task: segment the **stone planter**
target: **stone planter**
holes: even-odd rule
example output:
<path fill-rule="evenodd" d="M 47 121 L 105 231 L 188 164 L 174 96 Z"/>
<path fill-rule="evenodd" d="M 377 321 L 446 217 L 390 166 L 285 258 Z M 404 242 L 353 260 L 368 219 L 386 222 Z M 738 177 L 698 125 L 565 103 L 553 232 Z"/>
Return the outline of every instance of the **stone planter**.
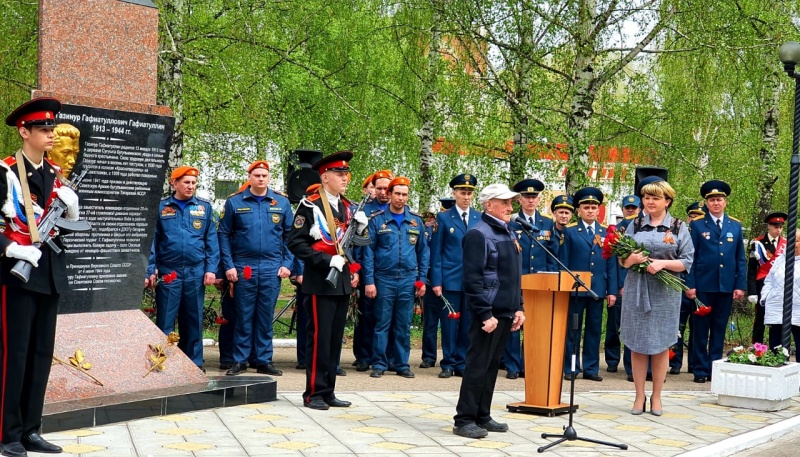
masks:
<path fill-rule="evenodd" d="M 766 411 L 778 411 L 788 407 L 793 396 L 798 395 L 800 388 L 800 363 L 790 363 L 780 367 L 768 367 L 757 365 L 750 365 L 729 363 L 726 359 L 713 361 L 712 373 L 711 392 L 718 395 L 718 401 L 719 405 L 745 408 Z"/>

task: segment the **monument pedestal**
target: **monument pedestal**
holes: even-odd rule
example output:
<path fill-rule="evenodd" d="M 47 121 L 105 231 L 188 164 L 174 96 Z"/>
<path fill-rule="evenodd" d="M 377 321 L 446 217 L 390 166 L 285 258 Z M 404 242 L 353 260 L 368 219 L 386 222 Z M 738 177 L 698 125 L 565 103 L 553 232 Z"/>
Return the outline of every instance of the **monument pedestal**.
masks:
<path fill-rule="evenodd" d="M 570 293 L 573 289 L 574 279 L 565 272 L 547 272 L 522 275 L 522 287 L 526 321 L 523 327 L 524 342 L 525 382 L 525 401 L 508 404 L 507 409 L 512 412 L 518 412 L 551 416 L 569 412 L 571 405 L 561 402 L 561 393 L 563 374 L 563 367 Z M 589 288 L 591 272 L 576 272 Z M 573 405 L 574 410 L 578 410 L 578 405 Z"/>

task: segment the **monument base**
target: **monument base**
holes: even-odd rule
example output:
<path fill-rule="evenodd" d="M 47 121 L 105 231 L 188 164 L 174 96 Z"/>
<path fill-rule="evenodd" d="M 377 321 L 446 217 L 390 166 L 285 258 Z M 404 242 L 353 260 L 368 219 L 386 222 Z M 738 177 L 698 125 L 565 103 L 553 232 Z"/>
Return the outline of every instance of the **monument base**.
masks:
<path fill-rule="evenodd" d="M 546 406 L 527 404 L 522 402 L 513 403 L 507 404 L 508 411 L 513 412 L 530 414 L 543 415 L 549 417 L 553 417 L 560 414 L 565 414 L 570 412 L 570 405 L 562 403 L 557 405 L 550 406 Z M 577 411 L 580 405 L 573 405 L 573 411 Z"/>
<path fill-rule="evenodd" d="M 46 393 L 44 415 L 44 431 L 52 431 L 92 426 L 150 416 L 176 413 L 235 404 L 270 401 L 276 399 L 277 383 L 267 376 L 208 377 L 175 345 L 169 345 L 166 337 L 145 314 L 138 310 L 58 315 L 54 356 L 64 363 L 54 361 Z M 152 369 L 154 352 L 150 345 L 161 345 L 167 357 L 162 370 Z M 88 369 L 79 369 L 70 363 L 70 358 L 77 358 L 78 350 L 84 356 L 82 364 L 91 364 Z"/>

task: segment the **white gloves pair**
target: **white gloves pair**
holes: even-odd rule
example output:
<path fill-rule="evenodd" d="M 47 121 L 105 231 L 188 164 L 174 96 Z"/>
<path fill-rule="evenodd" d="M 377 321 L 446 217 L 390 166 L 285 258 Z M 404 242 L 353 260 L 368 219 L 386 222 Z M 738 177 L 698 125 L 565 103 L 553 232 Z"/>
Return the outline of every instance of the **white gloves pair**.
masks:
<path fill-rule="evenodd" d="M 340 255 L 334 255 L 331 259 L 329 265 L 330 267 L 335 268 L 340 272 L 342 272 L 346 261 L 344 257 Z"/>
<path fill-rule="evenodd" d="M 359 211 L 354 214 L 353 219 L 358 223 L 357 230 L 358 233 L 363 233 L 366 229 L 368 225 L 368 219 L 364 211 Z"/>
<path fill-rule="evenodd" d="M 67 209 L 65 216 L 65 220 L 76 221 L 79 219 L 79 208 L 78 206 L 79 200 L 77 195 L 71 188 L 64 186 L 57 188 L 56 193 L 59 199 L 66 205 Z"/>
<path fill-rule="evenodd" d="M 14 242 L 6 248 L 5 253 L 6 257 L 24 260 L 30 263 L 35 267 L 38 267 L 38 261 L 41 256 L 41 250 L 33 246 L 24 246 Z"/>

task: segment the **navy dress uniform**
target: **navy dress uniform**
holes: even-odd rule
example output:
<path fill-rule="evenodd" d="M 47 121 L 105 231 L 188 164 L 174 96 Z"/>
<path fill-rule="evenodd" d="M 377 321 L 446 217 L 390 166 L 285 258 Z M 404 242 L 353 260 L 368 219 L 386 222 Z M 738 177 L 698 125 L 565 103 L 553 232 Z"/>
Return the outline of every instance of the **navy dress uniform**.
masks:
<path fill-rule="evenodd" d="M 532 233 L 528 233 L 512 218 L 508 225 L 517 238 L 521 248 L 522 268 L 522 275 L 540 272 L 553 272 L 558 271 L 559 267 L 555 259 L 547 253 L 545 249 L 557 257 L 559 252 L 559 239 L 555 233 L 554 223 L 551 216 L 543 214 L 538 209 L 529 215 L 520 210 L 517 216 L 527 221 L 533 228 Z M 521 337 L 522 329 L 510 333 L 503 355 L 508 378 L 513 379 L 525 370 L 521 346 Z M 523 196 L 537 197 L 544 189 L 544 183 L 536 179 L 525 179 L 515 184 L 511 190 Z"/>
<path fill-rule="evenodd" d="M 254 347 L 255 359 L 259 371 L 279 376 L 280 371 L 273 368 L 273 328 L 272 323 L 275 306 L 281 286 L 281 279 L 278 274 L 280 268 L 292 269 L 293 256 L 286 246 L 292 225 L 292 208 L 287 197 L 268 187 L 265 196 L 257 196 L 252 193 L 252 186 L 227 198 L 220 221 L 218 232 L 222 264 L 225 271 L 236 269 L 239 280 L 232 284 L 237 317 L 234 332 L 234 366 L 228 374 L 238 374 L 243 371 Z M 260 168 L 270 170 L 267 161 L 259 160 L 250 165 L 248 173 Z M 251 271 L 251 279 L 245 279 L 245 269 Z"/>
<path fill-rule="evenodd" d="M 451 304 L 455 311 L 461 313 L 458 319 L 447 318 L 447 308 L 443 307 L 440 317 L 441 324 L 442 356 L 440 377 L 447 378 L 453 375 L 462 375 L 465 366 L 466 354 L 469 343 L 469 334 L 470 318 L 464 307 L 464 296 L 462 291 L 463 253 L 462 240 L 467 231 L 479 223 L 481 213 L 471 207 L 464 210 L 455 205 L 451 208 L 438 214 L 436 220 L 438 228 L 437 232 L 433 237 L 430 249 L 431 287 L 442 287 L 442 296 Z M 474 191 L 477 185 L 477 178 L 470 174 L 460 174 L 452 179 L 449 184 L 453 190 L 463 189 Z"/>
<path fill-rule="evenodd" d="M 778 256 L 785 253 L 786 245 L 786 238 L 779 233 L 778 237 L 772 238 L 768 232 L 751 240 L 748 258 L 748 298 L 752 301 L 754 296 L 755 318 L 753 322 L 752 343 L 764 343 L 765 329 L 764 321 L 765 315 L 765 307 L 760 304 L 762 300 L 761 291 L 764 286 L 764 282 Z M 788 214 L 781 212 L 772 212 L 765 217 L 764 222 L 775 227 L 782 227 L 788 218 Z M 769 347 L 776 347 L 771 343 Z"/>
<path fill-rule="evenodd" d="M 331 268 L 332 259 L 337 256 L 334 239 L 340 240 L 350 223 L 355 223 L 352 212 L 356 207 L 340 194 L 337 202 L 328 203 L 334 221 L 336 233 L 331 234 L 327 222 L 321 189 L 320 193 L 304 198 L 296 210 L 288 244 L 289 249 L 304 263 L 301 291 L 307 296 L 304 305 L 308 314 L 306 357 L 306 386 L 303 395 L 304 407 L 323 410 L 332 407 L 345 407 L 351 404 L 335 397 L 336 371 L 340 357 L 346 319 L 356 266 L 344 265 L 336 283 L 331 286 L 326 280 Z M 350 171 L 349 162 L 353 155 L 351 151 L 341 151 L 322 158 L 311 166 L 320 173 Z"/>
<path fill-rule="evenodd" d="M 18 163 L 13 155 L 0 163 L 0 209 L 5 226 L 0 240 L 2 292 L 0 326 L 4 334 L 0 344 L 0 441 L 3 455 L 25 455 L 25 451 L 55 453 L 62 452 L 61 448 L 42 439 L 39 435 L 46 388 L 51 367 L 54 347 L 59 296 L 69 288 L 66 267 L 66 253 L 60 237 L 56 236 L 53 242 L 63 250 L 57 254 L 44 244 L 40 249 L 32 246 L 20 179 L 28 179 L 31 206 L 37 216 L 46 214 L 51 200 L 57 196 L 68 206 L 66 219 L 78 220 L 78 197 L 68 186 L 62 186 L 59 167 L 44 157 L 46 150 L 40 150 L 28 140 L 45 135 L 52 139 L 55 117 L 61 108 L 61 102 L 52 98 L 38 98 L 22 104 L 6 118 L 6 124 L 16 128 L 22 137 L 22 158 Z M 18 260 L 25 260 L 35 265 L 26 283 L 9 272 Z"/>
<path fill-rule="evenodd" d="M 161 282 L 156 288 L 156 300 L 157 306 L 156 325 L 166 334 L 174 331 L 177 318 L 181 336 L 177 346 L 199 367 L 203 367 L 203 314 L 205 295 L 204 277 L 206 273 L 217 274 L 219 262 L 219 245 L 213 211 L 209 201 L 193 195 L 187 200 L 181 200 L 176 192 L 161 199 L 147 271 L 147 275 L 162 275 L 177 272 L 176 278 L 170 282 Z M 182 166 L 175 169 L 170 176 L 171 181 L 179 180 L 185 176 L 196 177 L 200 174 L 196 167 Z"/>
<path fill-rule="evenodd" d="M 687 276 L 686 284 L 689 289 L 695 289 L 699 300 L 711 308 L 711 312 L 705 316 L 692 315 L 692 352 L 695 358 L 694 377 L 695 382 L 704 383 L 710 375 L 712 362 L 722 358 L 725 334 L 731 310 L 734 291 L 744 292 L 747 287 L 746 258 L 741 223 L 723 212 L 717 223 L 709 209 L 704 216 L 696 218 L 689 224 L 695 249 L 695 257 L 693 266 Z M 722 181 L 715 180 L 704 183 L 701 187 L 701 195 L 707 200 L 713 197 L 722 196 L 727 198 L 731 192 L 730 186 Z"/>
<path fill-rule="evenodd" d="M 423 312 L 422 316 L 423 324 L 422 349 L 422 362 L 419 368 L 429 368 L 435 366 L 437 360 L 438 350 L 438 342 L 439 327 L 442 322 L 442 312 L 444 305 L 442 300 L 434 294 L 430 285 L 431 275 L 431 270 L 429 267 L 428 276 L 428 287 L 423 299 Z M 429 246 L 435 233 L 439 230 L 434 217 L 434 220 L 425 223 Z M 455 205 L 455 200 L 451 198 L 440 198 L 441 207 L 439 212 L 445 211 Z"/>
<path fill-rule="evenodd" d="M 378 377 L 388 369 L 391 360 L 397 373 L 406 377 L 414 377 L 409 368 L 410 342 L 410 328 L 417 282 L 425 283 L 429 266 L 429 249 L 424 223 L 421 217 L 405 207 L 402 215 L 397 216 L 389 210 L 377 213 L 369 220 L 368 232 L 371 243 L 364 252 L 364 281 L 366 286 L 374 285 L 377 290 L 374 307 L 376 319 L 375 333 L 373 339 L 372 377 Z M 397 177 L 389 183 L 389 192 L 396 186 L 410 186 L 410 181 L 404 177 Z"/>
<path fill-rule="evenodd" d="M 682 296 L 681 307 L 679 317 L 679 331 L 678 340 L 674 347 L 674 357 L 670 359 L 669 363 L 670 369 L 669 373 L 674 375 L 679 374 L 683 364 L 684 347 L 688 346 L 687 353 L 688 357 L 687 366 L 687 370 L 689 373 L 693 372 L 694 366 L 694 357 L 691 351 L 691 336 L 688 343 L 687 343 L 684 337 L 686 328 L 690 321 L 695 307 L 694 300 L 690 300 L 684 293 Z M 693 219 L 699 217 L 703 217 L 705 213 L 702 206 L 699 202 L 692 202 L 686 209 L 688 218 L 687 225 Z M 686 281 L 686 273 L 682 273 L 682 278 Z"/>
<path fill-rule="evenodd" d="M 550 205 L 551 213 L 555 215 L 556 209 L 566 209 L 573 213 L 574 213 L 575 209 L 573 205 L 573 200 L 571 196 L 563 195 L 559 195 L 553 199 Z M 559 249 L 563 242 L 565 225 L 561 230 L 559 227 L 554 218 L 554 234 L 559 245 Z"/>
<path fill-rule="evenodd" d="M 601 381 L 602 378 L 598 376 L 599 366 L 599 349 L 602 324 L 603 304 L 606 297 L 610 295 L 616 295 L 618 291 L 617 270 L 617 261 L 615 255 L 608 259 L 603 259 L 602 250 L 607 227 L 595 221 L 588 225 L 584 220 L 580 219 L 566 227 L 564 241 L 560 250 L 559 257 L 571 271 L 588 271 L 592 272 L 591 289 L 600 297 L 596 301 L 585 291 L 580 290 L 571 296 L 568 315 L 578 314 L 581 323 L 585 312 L 586 318 L 583 327 L 584 340 L 581 361 L 585 379 Z M 575 192 L 574 200 L 579 208 L 584 204 L 602 204 L 603 194 L 598 188 L 588 187 Z M 575 376 L 571 371 L 571 357 L 574 346 L 580 342 L 580 328 L 576 340 L 571 329 L 567 333 L 564 369 L 565 377 Z M 575 369 L 580 370 L 578 362 Z"/>

